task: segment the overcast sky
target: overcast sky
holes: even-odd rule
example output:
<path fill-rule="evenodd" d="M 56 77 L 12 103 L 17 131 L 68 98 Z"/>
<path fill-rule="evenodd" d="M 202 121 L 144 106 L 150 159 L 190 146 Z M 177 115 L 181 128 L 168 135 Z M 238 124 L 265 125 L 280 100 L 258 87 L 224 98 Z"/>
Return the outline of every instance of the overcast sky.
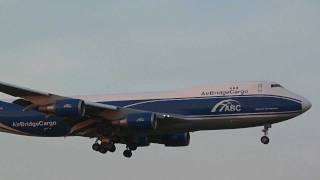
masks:
<path fill-rule="evenodd" d="M 314 180 L 319 179 L 320 146 L 319 97 L 320 85 L 319 81 L 320 53 L 320 2 L 316 0 L 277 0 L 261 1 L 233 0 L 227 1 L 205 0 L 198 1 L 152 0 L 123 1 L 113 0 L 103 1 L 71 0 L 67 1 L 59 0 L 0 0 L 0 80 L 40 90 L 66 95 L 91 94 L 170 90 L 198 85 L 237 81 L 260 80 L 271 80 L 279 82 L 289 89 L 310 99 L 313 103 L 313 109 L 304 115 L 289 121 L 274 125 L 271 131 L 271 144 L 267 146 L 262 145 L 259 140 L 262 134 L 260 127 L 248 129 L 202 132 L 192 133 L 191 146 L 184 148 L 168 148 L 158 145 L 139 149 L 130 160 L 122 157 L 123 146 L 114 154 L 101 155 L 91 150 L 93 140 L 82 138 L 36 138 L 11 135 L 0 133 L 1 150 L 0 161 L 0 169 L 1 179 L 28 179 L 32 180 L 55 179 L 69 179 L 86 180 L 91 179 L 172 180 L 214 179 L 225 180 L 235 179 L 240 180 L 257 179 L 261 180 L 280 179 L 299 180 L 303 179 Z"/>

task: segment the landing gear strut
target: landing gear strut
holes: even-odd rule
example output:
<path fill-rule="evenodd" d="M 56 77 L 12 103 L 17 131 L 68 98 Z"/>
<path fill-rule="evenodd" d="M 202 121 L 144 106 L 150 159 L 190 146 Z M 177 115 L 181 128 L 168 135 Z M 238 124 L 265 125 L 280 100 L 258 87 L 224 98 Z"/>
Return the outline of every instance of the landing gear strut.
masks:
<path fill-rule="evenodd" d="M 271 124 L 267 124 L 269 125 L 265 125 L 262 131 L 264 134 L 265 135 L 261 137 L 261 143 L 265 144 L 269 144 L 270 140 L 268 136 L 268 132 L 270 127 L 271 129 Z"/>

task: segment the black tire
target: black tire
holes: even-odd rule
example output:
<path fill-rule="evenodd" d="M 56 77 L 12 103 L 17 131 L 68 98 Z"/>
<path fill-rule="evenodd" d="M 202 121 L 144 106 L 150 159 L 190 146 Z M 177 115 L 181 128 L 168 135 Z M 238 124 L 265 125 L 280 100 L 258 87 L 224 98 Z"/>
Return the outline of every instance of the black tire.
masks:
<path fill-rule="evenodd" d="M 270 139 L 266 136 L 262 136 L 264 137 L 261 137 L 261 143 L 265 144 L 269 144 L 270 143 Z"/>
<path fill-rule="evenodd" d="M 105 154 L 109 151 L 103 146 L 101 146 L 99 150 L 100 153 Z"/>
<path fill-rule="evenodd" d="M 138 147 L 136 144 L 131 144 L 127 146 L 129 147 L 128 148 L 132 151 L 136 151 Z"/>
<path fill-rule="evenodd" d="M 111 152 L 115 152 L 116 150 L 116 148 L 114 144 L 113 143 L 110 143 L 106 144 L 102 144 L 101 146 L 107 150 Z"/>
<path fill-rule="evenodd" d="M 112 153 L 116 151 L 116 147 L 113 143 L 109 148 L 109 151 L 112 152 Z"/>
<path fill-rule="evenodd" d="M 95 151 L 99 151 L 100 147 L 101 146 L 97 143 L 95 143 L 92 145 L 92 149 Z"/>
<path fill-rule="evenodd" d="M 132 151 L 130 150 L 125 150 L 123 153 L 123 155 L 127 158 L 131 158 L 132 156 Z"/>

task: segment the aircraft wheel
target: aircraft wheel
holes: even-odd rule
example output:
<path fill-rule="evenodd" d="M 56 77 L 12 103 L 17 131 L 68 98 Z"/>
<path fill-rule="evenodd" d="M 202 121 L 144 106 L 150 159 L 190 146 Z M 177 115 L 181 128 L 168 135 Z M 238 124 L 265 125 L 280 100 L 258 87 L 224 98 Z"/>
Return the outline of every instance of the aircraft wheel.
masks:
<path fill-rule="evenodd" d="M 125 150 L 123 153 L 123 155 L 127 158 L 131 158 L 132 156 L 132 151 L 130 150 Z"/>
<path fill-rule="evenodd" d="M 264 144 L 269 144 L 270 140 L 267 136 L 263 136 L 262 138 L 261 136 L 261 142 Z"/>
<path fill-rule="evenodd" d="M 108 151 L 113 152 L 117 151 L 116 150 L 116 145 L 115 147 L 114 143 L 103 143 L 101 146 Z"/>
<path fill-rule="evenodd" d="M 101 146 L 97 143 L 95 143 L 92 145 L 92 149 L 95 151 L 99 151 L 100 147 Z"/>
<path fill-rule="evenodd" d="M 110 144 L 112 145 L 108 148 L 110 152 L 115 152 L 116 150 L 116 146 L 114 144 Z"/>
<path fill-rule="evenodd" d="M 128 147 L 131 151 L 136 151 L 138 147 L 137 146 L 136 144 L 129 144 Z"/>
<path fill-rule="evenodd" d="M 99 149 L 99 152 L 103 154 L 106 154 L 108 151 L 106 147 L 105 146 L 101 146 Z"/>

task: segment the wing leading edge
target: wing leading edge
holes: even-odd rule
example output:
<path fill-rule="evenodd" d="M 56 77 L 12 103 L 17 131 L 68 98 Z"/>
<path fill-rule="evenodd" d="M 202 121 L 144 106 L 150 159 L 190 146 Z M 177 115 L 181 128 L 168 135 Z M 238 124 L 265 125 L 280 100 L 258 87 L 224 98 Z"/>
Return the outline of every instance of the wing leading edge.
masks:
<path fill-rule="evenodd" d="M 8 95 L 21 98 L 27 101 L 31 102 L 33 107 L 41 106 L 51 104 L 57 101 L 57 100 L 68 99 L 73 99 L 71 98 L 48 93 L 34 90 L 27 88 L 17 86 L 2 82 L 0 82 L 0 92 L 1 92 Z M 110 118 L 105 115 L 111 114 L 115 114 L 119 113 L 123 114 L 122 110 L 119 107 L 110 105 L 87 101 L 83 101 L 85 102 L 86 110 L 86 115 L 102 117 L 108 119 Z"/>

